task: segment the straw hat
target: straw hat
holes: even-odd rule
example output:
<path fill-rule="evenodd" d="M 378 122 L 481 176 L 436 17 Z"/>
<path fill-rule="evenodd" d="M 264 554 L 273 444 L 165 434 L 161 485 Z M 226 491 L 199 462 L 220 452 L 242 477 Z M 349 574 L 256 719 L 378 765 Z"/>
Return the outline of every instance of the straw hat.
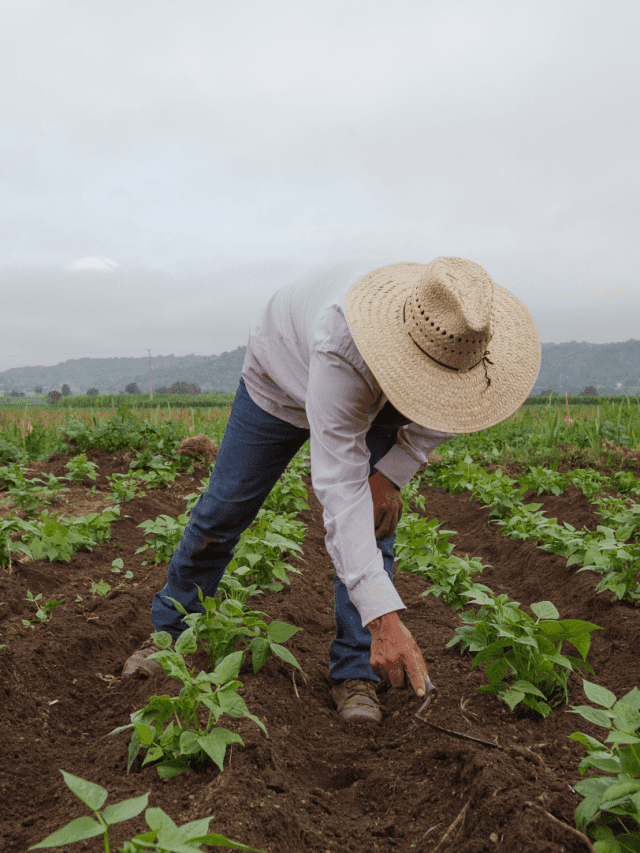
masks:
<path fill-rule="evenodd" d="M 398 263 L 376 269 L 353 284 L 343 298 L 342 309 L 356 346 L 392 405 L 414 423 L 442 432 L 473 433 L 500 423 L 514 413 L 529 395 L 538 377 L 541 361 L 541 345 L 535 322 L 525 305 L 506 288 L 495 283 L 480 265 L 462 258 L 440 257 L 428 264 Z"/>

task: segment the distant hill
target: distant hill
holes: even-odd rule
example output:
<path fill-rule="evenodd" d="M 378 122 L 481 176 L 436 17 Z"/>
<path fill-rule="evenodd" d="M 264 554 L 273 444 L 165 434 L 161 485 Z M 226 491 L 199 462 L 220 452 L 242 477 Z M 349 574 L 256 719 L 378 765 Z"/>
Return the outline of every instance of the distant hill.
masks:
<path fill-rule="evenodd" d="M 572 341 L 568 343 L 542 343 L 542 358 L 540 375 L 533 390 L 534 395 L 548 389 L 560 393 L 579 394 L 590 384 L 603 394 L 620 393 L 640 394 L 640 340 L 630 339 L 625 342 L 598 344 Z M 0 395 L 15 390 L 31 395 L 37 385 L 45 392 L 60 389 L 66 382 L 74 394 L 83 394 L 94 386 L 100 393 L 115 393 L 135 381 L 143 392 L 149 388 L 149 358 L 138 358 L 82 359 L 70 360 L 54 366 L 35 366 L 10 369 L 0 373 Z M 247 346 L 239 346 L 236 350 L 212 356 L 157 356 L 151 358 L 153 388 L 168 387 L 179 381 L 198 384 L 203 391 L 236 392 Z"/>
<path fill-rule="evenodd" d="M 74 394 L 85 394 L 89 388 L 97 388 L 100 393 L 116 393 L 135 381 L 142 392 L 149 389 L 149 358 L 136 358 L 78 359 L 66 361 L 54 366 L 34 366 L 10 369 L 0 373 L 0 394 L 14 390 L 23 391 L 28 395 L 33 393 L 35 387 L 40 386 L 45 394 L 51 390 L 59 390 L 66 382 Z M 246 351 L 244 346 L 233 351 L 211 356 L 157 356 L 151 358 L 151 376 L 153 388 L 169 387 L 175 382 L 181 381 L 198 384 L 202 391 L 215 391 L 236 392 Z"/>
<path fill-rule="evenodd" d="M 630 339 L 625 342 L 598 344 L 572 341 L 565 343 L 542 343 L 541 370 L 534 389 L 534 393 L 549 389 L 562 393 L 579 394 L 589 385 L 593 385 L 601 393 L 640 393 L 640 340 Z"/>

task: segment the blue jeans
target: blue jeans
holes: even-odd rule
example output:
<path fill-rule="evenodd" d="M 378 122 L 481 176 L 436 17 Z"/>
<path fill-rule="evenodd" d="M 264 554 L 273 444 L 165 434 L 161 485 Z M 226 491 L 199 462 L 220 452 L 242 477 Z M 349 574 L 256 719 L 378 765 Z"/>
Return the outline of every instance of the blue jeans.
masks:
<path fill-rule="evenodd" d="M 260 508 L 295 454 L 310 437 L 309 430 L 294 426 L 268 413 L 253 402 L 241 378 L 209 483 L 193 508 L 183 534 L 170 562 L 166 585 L 153 596 L 151 620 L 157 631 L 168 631 L 175 639 L 188 627 L 167 596 L 178 600 L 188 612 L 203 612 L 196 585 L 201 588 L 205 596 L 215 597 L 218 586 L 242 533 L 255 519 Z M 370 667 L 371 636 L 349 598 L 347 589 L 334 571 L 334 604 L 336 635 L 330 646 L 330 678 L 335 682 L 350 679 L 380 680 Z M 388 401 L 370 427 L 366 437 L 366 444 L 370 454 L 370 476 L 375 473 L 374 466 L 395 444 L 398 428 L 409 422 Z M 393 580 L 393 554 L 394 535 L 377 541 L 387 574 Z"/>

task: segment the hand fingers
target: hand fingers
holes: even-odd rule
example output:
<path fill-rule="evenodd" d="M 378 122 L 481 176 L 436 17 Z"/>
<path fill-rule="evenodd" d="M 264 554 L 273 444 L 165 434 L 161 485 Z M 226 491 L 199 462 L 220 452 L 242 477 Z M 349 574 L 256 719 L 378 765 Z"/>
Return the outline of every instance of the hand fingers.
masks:
<path fill-rule="evenodd" d="M 407 674 L 413 688 L 417 695 L 422 696 L 425 692 L 425 679 L 429 680 L 428 670 L 419 650 L 417 654 L 413 654 L 411 660 L 407 661 L 406 668 Z"/>

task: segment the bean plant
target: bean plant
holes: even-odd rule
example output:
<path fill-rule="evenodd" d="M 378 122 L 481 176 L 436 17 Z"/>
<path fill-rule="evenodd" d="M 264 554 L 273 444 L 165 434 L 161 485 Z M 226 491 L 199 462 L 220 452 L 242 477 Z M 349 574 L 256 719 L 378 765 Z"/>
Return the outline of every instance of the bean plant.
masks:
<path fill-rule="evenodd" d="M 70 519 L 51 517 L 46 509 L 39 515 L 39 521 L 31 524 L 30 528 L 24 531 L 23 540 L 32 559 L 39 559 L 46 556 L 52 561 L 57 560 L 69 562 L 72 554 L 82 548 L 93 550 L 93 546 L 109 541 L 111 536 L 110 523 L 120 517 L 120 507 L 108 507 L 101 513 L 91 513 L 85 516 Z"/>
<path fill-rule="evenodd" d="M 138 853 L 143 850 L 159 853 L 188 853 L 192 851 L 202 851 L 202 844 L 248 851 L 255 853 L 266 853 L 215 833 L 209 833 L 208 829 L 212 816 L 187 823 L 179 828 L 161 808 L 147 808 L 149 793 L 104 807 L 109 792 L 101 786 L 61 770 L 65 783 L 75 796 L 90 809 L 94 817 L 86 816 L 75 819 L 40 842 L 28 848 L 29 850 L 54 848 L 87 840 L 102 835 L 105 853 L 110 851 L 108 835 L 109 827 L 136 817 L 146 808 L 145 819 L 150 831 L 135 836 L 119 849 L 119 853 Z"/>
<path fill-rule="evenodd" d="M 608 731 L 604 743 L 582 732 L 575 732 L 568 736 L 586 747 L 588 753 L 578 765 L 581 776 L 590 770 L 600 771 L 600 775 L 592 776 L 575 784 L 574 788 L 584 798 L 577 808 L 574 816 L 576 827 L 595 839 L 594 849 L 599 853 L 620 853 L 640 850 L 640 691 L 636 686 L 618 701 L 610 690 L 583 679 L 583 691 L 593 705 L 572 706 L 569 712 L 578 714 L 591 723 Z"/>
<path fill-rule="evenodd" d="M 33 631 L 36 620 L 41 623 L 47 623 L 51 618 L 51 611 L 65 600 L 64 598 L 60 600 L 52 600 L 40 603 L 43 596 L 42 592 L 35 596 L 28 590 L 26 600 L 36 605 L 36 619 L 34 620 L 22 619 L 23 626 L 30 627 Z"/>
<path fill-rule="evenodd" d="M 28 515 L 32 515 L 39 511 L 42 506 L 50 503 L 60 494 L 69 490 L 53 474 L 49 474 L 46 480 L 39 478 L 26 479 L 24 472 L 24 467 L 21 463 L 15 462 L 0 468 L 0 480 L 6 485 L 8 494 L 13 498 L 15 507 L 21 509 Z"/>
<path fill-rule="evenodd" d="M 86 479 L 94 481 L 97 479 L 96 464 L 88 460 L 86 454 L 79 454 L 71 459 L 65 466 L 68 472 L 67 479 L 73 482 L 80 483 Z"/>
<path fill-rule="evenodd" d="M 518 602 L 509 601 L 505 594 L 497 596 L 486 586 L 477 584 L 465 594 L 471 603 L 481 605 L 478 611 L 464 611 L 461 615 L 464 625 L 456 629 L 456 636 L 446 645 L 447 649 L 460 642 L 463 650 L 475 652 L 473 667 L 486 663 L 485 674 L 490 683 L 477 689 L 481 693 L 495 695 L 507 703 L 511 709 L 522 702 L 523 706 L 546 717 L 552 713 L 551 705 L 556 705 L 564 699 L 568 701 L 568 678 L 578 667 L 594 675 L 593 669 L 586 661 L 593 630 L 600 630 L 599 626 L 580 620 L 559 620 L 557 608 L 547 600 L 530 605 L 536 619 L 520 609 Z M 575 647 L 582 659 L 563 653 L 562 646 L 566 642 Z"/>
<path fill-rule="evenodd" d="M 264 613 L 253 610 L 244 603 L 231 597 L 224 600 L 203 595 L 202 591 L 198 586 L 198 596 L 204 612 L 188 613 L 178 601 L 169 597 L 176 609 L 184 616 L 183 621 L 192 629 L 197 640 L 201 642 L 213 665 L 217 665 L 241 643 L 243 659 L 246 651 L 251 650 L 253 671 L 259 671 L 273 652 L 286 662 L 301 670 L 300 665 L 290 651 L 281 645 L 302 629 L 274 619 L 269 625 L 261 617 Z"/>
<path fill-rule="evenodd" d="M 152 634 L 153 641 L 160 650 L 148 658 L 159 662 L 166 675 L 183 683 L 178 697 L 153 696 L 145 708 L 131 714 L 131 723 L 113 730 L 111 735 L 133 728 L 128 754 L 127 774 L 141 749 L 145 749 L 147 753 L 142 766 L 154 762 L 158 773 L 164 779 L 180 774 L 194 762 L 201 762 L 208 756 L 223 772 L 223 762 L 227 746 L 233 743 L 245 744 L 239 735 L 215 725 L 223 713 L 235 719 L 244 716 L 255 722 L 268 735 L 266 728 L 260 719 L 249 712 L 244 700 L 234 692 L 243 684 L 236 679 L 243 659 L 243 653 L 239 651 L 226 656 L 211 673 L 187 669 L 183 656 L 196 652 L 197 643 L 193 630 L 189 629 L 180 635 L 171 650 L 172 638 L 166 631 Z M 200 719 L 200 711 L 208 712 L 204 725 Z"/>

